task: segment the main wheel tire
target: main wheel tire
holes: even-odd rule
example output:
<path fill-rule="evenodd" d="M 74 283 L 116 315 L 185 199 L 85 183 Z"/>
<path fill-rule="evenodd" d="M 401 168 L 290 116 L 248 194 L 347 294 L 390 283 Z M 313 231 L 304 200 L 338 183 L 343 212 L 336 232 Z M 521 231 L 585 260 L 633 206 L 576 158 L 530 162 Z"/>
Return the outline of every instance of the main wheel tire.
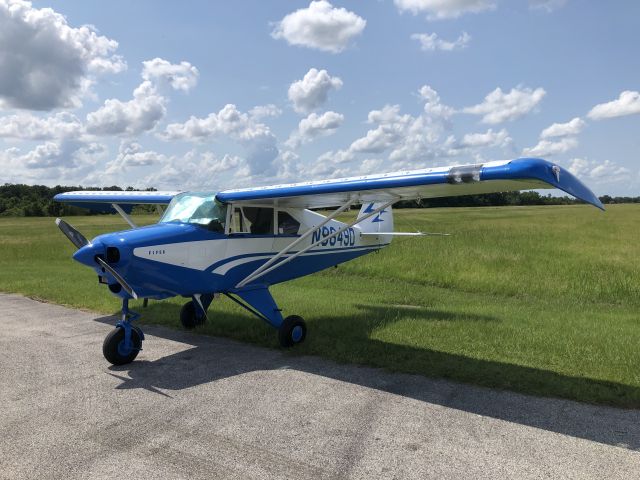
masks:
<path fill-rule="evenodd" d="M 293 315 L 285 318 L 282 324 L 279 328 L 278 334 L 280 345 L 285 348 L 288 348 L 303 342 L 306 336 L 307 328 L 303 318 L 297 315 Z"/>
<path fill-rule="evenodd" d="M 117 327 L 106 336 L 103 345 L 103 354 L 106 360 L 115 365 L 122 365 L 130 363 L 137 357 L 142 345 L 142 336 L 136 327 L 131 327 L 131 348 L 126 350 L 124 343 L 125 333 L 123 327 Z"/>
<path fill-rule="evenodd" d="M 195 328 L 197 326 L 204 324 L 205 320 L 205 316 L 198 318 L 196 314 L 196 307 L 193 301 L 189 301 L 181 307 L 180 316 L 180 320 L 184 328 L 188 330 Z"/>

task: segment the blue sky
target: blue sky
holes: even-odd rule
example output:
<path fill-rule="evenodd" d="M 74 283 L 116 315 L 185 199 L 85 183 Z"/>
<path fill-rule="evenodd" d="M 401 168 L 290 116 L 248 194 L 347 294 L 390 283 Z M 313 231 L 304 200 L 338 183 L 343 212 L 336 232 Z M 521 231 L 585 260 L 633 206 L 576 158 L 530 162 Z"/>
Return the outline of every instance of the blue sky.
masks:
<path fill-rule="evenodd" d="M 639 2 L 452 0 L 394 0 L 338 2 L 250 1 L 226 2 L 27 2 L 0 0 L 0 182 L 102 185 L 210 190 L 514 158 L 527 155 L 543 157 L 571 169 L 599 194 L 640 195 L 640 117 Z"/>

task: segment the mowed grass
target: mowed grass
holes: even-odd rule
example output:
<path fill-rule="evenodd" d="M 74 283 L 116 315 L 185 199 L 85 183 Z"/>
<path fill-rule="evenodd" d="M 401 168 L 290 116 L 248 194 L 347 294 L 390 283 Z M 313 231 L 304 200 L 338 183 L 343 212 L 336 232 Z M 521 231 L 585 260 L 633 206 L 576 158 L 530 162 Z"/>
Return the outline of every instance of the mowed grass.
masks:
<path fill-rule="evenodd" d="M 309 329 L 306 343 L 292 350 L 292 354 L 313 354 L 337 360 L 530 393 L 626 407 L 640 407 L 640 205 L 612 205 L 605 214 L 587 206 L 566 206 L 395 210 L 396 231 L 448 232 L 451 237 L 397 238 L 389 248 L 317 274 L 271 288 L 285 315 L 298 314 L 305 318 Z M 0 219 L 0 290 L 103 313 L 115 313 L 120 302 L 97 283 L 95 273 L 71 260 L 74 248 L 57 229 L 52 218 L 18 219 Z M 209 323 L 198 330 L 202 333 L 223 336 L 276 348 L 276 332 L 223 297 L 212 304 Z M 178 311 L 186 299 L 180 298 L 151 303 L 145 311 L 134 301 L 144 323 L 168 325 L 179 329 Z M 88 237 L 126 227 L 118 216 L 73 217 L 68 220 Z M 137 217 L 140 223 L 154 223 L 155 217 Z"/>

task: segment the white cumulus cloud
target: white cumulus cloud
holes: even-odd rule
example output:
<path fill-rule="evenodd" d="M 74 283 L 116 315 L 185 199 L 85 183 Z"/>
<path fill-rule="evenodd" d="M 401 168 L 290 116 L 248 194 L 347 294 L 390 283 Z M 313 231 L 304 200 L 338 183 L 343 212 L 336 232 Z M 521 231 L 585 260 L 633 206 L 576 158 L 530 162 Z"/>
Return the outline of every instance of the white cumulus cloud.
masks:
<path fill-rule="evenodd" d="M 49 8 L 35 9 L 30 2 L 18 0 L 0 0 L 0 107 L 16 108 L 34 110 L 49 110 L 57 108 L 78 106 L 91 85 L 93 75 L 121 72 L 127 68 L 123 58 L 114 53 L 119 45 L 116 41 L 97 34 L 90 26 L 71 27 L 64 16 Z"/>
<path fill-rule="evenodd" d="M 145 80 L 133 91 L 133 99 L 126 102 L 116 99 L 109 99 L 105 101 L 103 106 L 87 115 L 87 129 L 89 133 L 100 135 L 136 135 L 153 129 L 166 113 L 166 99 L 157 92 L 151 81 Z"/>
<path fill-rule="evenodd" d="M 482 115 L 482 122 L 489 124 L 496 124 L 517 119 L 525 115 L 534 109 L 538 105 L 547 92 L 542 88 L 537 88 L 533 90 L 530 88 L 517 87 L 508 92 L 503 92 L 501 88 L 497 88 L 493 91 L 487 94 L 483 102 L 471 107 L 464 108 L 462 112 L 479 115 Z"/>
<path fill-rule="evenodd" d="M 143 62 L 143 67 L 142 76 L 144 80 L 155 81 L 159 80 L 167 82 L 173 89 L 177 90 L 188 91 L 197 84 L 199 73 L 196 67 L 185 61 L 178 64 L 173 64 L 168 61 L 161 58 L 154 58 L 154 59 Z"/>
<path fill-rule="evenodd" d="M 187 189 L 194 190 L 202 190 L 227 189 L 236 186 L 247 186 L 247 179 L 250 171 L 246 164 L 245 160 L 238 156 L 226 154 L 220 157 L 211 152 L 200 153 L 194 149 L 183 155 L 171 156 L 165 159 L 148 175 L 140 183 L 145 186 L 152 185 L 158 189 L 181 190 Z M 233 174 L 231 178 L 227 177 L 221 181 L 221 174 L 229 171 Z M 238 184 L 234 185 L 234 179 L 239 180 Z"/>
<path fill-rule="evenodd" d="M 540 138 L 544 139 L 549 138 L 561 137 L 580 134 L 586 123 L 579 117 L 576 117 L 565 123 L 554 123 L 550 126 L 544 129 L 541 133 Z"/>
<path fill-rule="evenodd" d="M 277 117 L 282 114 L 282 110 L 274 104 L 269 104 L 265 105 L 259 105 L 254 107 L 249 110 L 249 114 L 253 120 L 258 120 L 268 117 Z"/>
<path fill-rule="evenodd" d="M 618 99 L 605 103 L 599 104 L 593 107 L 588 114 L 588 117 L 595 120 L 598 120 L 636 114 L 640 114 L 640 92 L 636 91 L 622 91 Z"/>
<path fill-rule="evenodd" d="M 318 70 L 315 68 L 311 68 L 302 79 L 296 81 L 291 84 L 288 90 L 288 98 L 292 102 L 295 111 L 301 113 L 306 113 L 321 106 L 327 101 L 328 95 L 330 90 L 336 90 L 341 88 L 343 84 L 342 80 L 338 77 L 333 77 L 325 70 Z"/>
<path fill-rule="evenodd" d="M 327 136 L 333 134 L 342 124 L 344 120 L 344 115 L 332 111 L 328 111 L 320 115 L 313 113 L 300 121 L 297 130 L 293 132 L 288 141 L 286 142 L 288 146 L 295 149 L 301 144 L 309 143 L 314 139 L 321 136 Z"/>
<path fill-rule="evenodd" d="M 352 143 L 347 151 L 351 155 L 345 155 L 346 160 L 356 153 L 371 153 L 378 154 L 388 151 L 390 160 L 406 166 L 415 161 L 423 163 L 426 159 L 432 159 L 439 155 L 446 155 L 446 151 L 439 142 L 443 133 L 450 128 L 450 118 L 454 112 L 452 108 L 442 103 L 437 91 L 425 84 L 419 91 L 419 95 L 425 103 L 422 114 L 416 116 L 401 114 L 399 105 L 386 106 L 380 110 L 370 111 L 368 117 L 368 122 L 377 126 L 368 130 L 365 136 L 357 139 Z"/>
<path fill-rule="evenodd" d="M 350 152 L 381 153 L 399 143 L 404 138 L 415 118 L 408 114 L 400 115 L 400 105 L 386 105 L 380 110 L 374 110 L 369 112 L 368 117 L 368 123 L 377 125 L 376 128 L 368 130 L 365 136 L 357 139 L 350 145 Z"/>
<path fill-rule="evenodd" d="M 19 148 L 14 147 L 3 152 L 2 159 L 3 166 L 9 166 L 15 172 L 25 168 L 29 170 L 38 169 L 49 170 L 63 168 L 70 169 L 89 164 L 94 164 L 106 151 L 106 147 L 102 144 L 91 142 L 84 142 L 72 140 L 64 140 L 60 141 L 48 141 L 37 146 L 25 154 L 21 154 Z"/>
<path fill-rule="evenodd" d="M 541 139 L 534 147 L 523 149 L 523 155 L 528 156 L 542 157 L 555 155 L 566 152 L 577 147 L 578 143 L 577 139 L 573 137 L 565 137 L 558 140 L 553 140 Z"/>
<path fill-rule="evenodd" d="M 0 117 L 0 138 L 4 138 L 24 140 L 48 140 L 66 138 L 80 137 L 84 131 L 84 127 L 78 118 L 74 115 L 68 112 L 60 112 L 48 117 L 41 117 L 31 113 L 21 112 L 20 113 L 3 117 Z"/>
<path fill-rule="evenodd" d="M 414 14 L 426 13 L 429 19 L 437 19 L 456 18 L 466 13 L 477 13 L 495 8 L 495 1 L 491 0 L 394 0 L 395 5 L 401 12 L 408 11 Z"/>
<path fill-rule="evenodd" d="M 120 145 L 118 154 L 116 159 L 107 163 L 104 173 L 108 175 L 116 174 L 125 172 L 129 167 L 140 167 L 154 165 L 164 162 L 168 159 L 165 155 L 149 150 L 145 151 L 139 143 L 131 141 L 122 141 Z"/>
<path fill-rule="evenodd" d="M 240 140 L 250 140 L 250 139 L 271 134 L 269 129 L 266 125 L 253 121 L 249 115 L 238 110 L 234 104 L 227 104 L 218 112 L 214 112 L 203 118 L 192 116 L 184 123 L 172 123 L 167 126 L 162 136 L 166 140 L 185 140 L 192 141 L 205 140 L 214 137 L 224 135 Z"/>
<path fill-rule="evenodd" d="M 489 128 L 485 133 L 479 133 L 465 134 L 461 142 L 461 147 L 470 147 L 472 148 L 485 147 L 504 146 L 508 144 L 512 141 L 506 129 L 502 129 L 496 132 Z"/>
<path fill-rule="evenodd" d="M 356 14 L 343 8 L 337 8 L 325 0 L 312 1 L 308 7 L 297 10 L 285 16 L 281 21 L 277 22 L 271 36 L 277 39 L 285 39 L 289 44 L 317 49 L 334 53 L 339 53 L 347 47 L 351 39 L 361 34 L 366 25 L 366 21 Z"/>
<path fill-rule="evenodd" d="M 463 32 L 455 41 L 449 41 L 442 39 L 435 33 L 427 34 L 429 33 L 418 33 L 411 35 L 411 38 L 419 42 L 421 50 L 426 51 L 449 51 L 465 49 L 472 37 L 467 32 Z"/>
<path fill-rule="evenodd" d="M 574 158 L 569 162 L 568 170 L 579 178 L 587 178 L 591 182 L 599 184 L 604 184 L 620 182 L 629 179 L 631 172 L 629 169 L 607 159 L 602 163 L 583 158 Z"/>
<path fill-rule="evenodd" d="M 419 93 L 420 97 L 425 101 L 424 110 L 426 114 L 433 118 L 444 120 L 448 120 L 455 112 L 453 108 L 442 103 L 439 94 L 432 88 L 428 85 L 425 85 L 420 88 Z"/>
<path fill-rule="evenodd" d="M 239 111 L 235 105 L 227 104 L 218 112 L 214 112 L 203 118 L 192 116 L 186 122 L 169 124 L 161 136 L 164 140 L 202 141 L 222 136 L 226 136 L 242 145 L 247 151 L 246 161 L 250 168 L 252 173 L 263 173 L 275 169 L 274 161 L 278 155 L 277 140 L 267 125 L 255 121 L 249 114 Z"/>

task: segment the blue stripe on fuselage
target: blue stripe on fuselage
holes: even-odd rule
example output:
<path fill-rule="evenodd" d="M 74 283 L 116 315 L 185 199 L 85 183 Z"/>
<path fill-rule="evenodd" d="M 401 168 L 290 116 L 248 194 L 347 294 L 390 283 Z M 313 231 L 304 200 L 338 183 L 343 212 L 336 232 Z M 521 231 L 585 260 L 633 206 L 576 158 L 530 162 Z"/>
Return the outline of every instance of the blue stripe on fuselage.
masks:
<path fill-rule="evenodd" d="M 220 260 L 206 268 L 205 270 L 212 271 L 221 266 L 229 262 L 254 256 L 274 256 L 279 252 L 257 252 L 251 253 L 237 255 Z M 365 245 L 345 247 L 321 249 L 317 250 L 310 250 L 308 253 L 337 252 L 358 249 L 367 249 L 374 248 L 378 249 L 389 244 L 384 244 L 382 245 L 373 245 L 369 246 Z M 298 251 L 290 251 L 285 257 L 295 254 Z"/>
<path fill-rule="evenodd" d="M 208 270 L 204 271 L 162 263 L 138 257 L 134 257 L 131 262 L 127 279 L 141 297 L 162 298 L 178 295 L 191 295 L 195 293 L 227 291 L 233 287 L 269 259 L 260 258 L 234 267 L 224 275 L 214 274 Z M 259 279 L 259 283 L 270 285 L 301 277 L 356 258 L 380 249 L 380 245 L 365 249 L 346 249 L 328 254 L 317 251 L 297 258 L 291 261 L 285 266 L 276 269 Z"/>

